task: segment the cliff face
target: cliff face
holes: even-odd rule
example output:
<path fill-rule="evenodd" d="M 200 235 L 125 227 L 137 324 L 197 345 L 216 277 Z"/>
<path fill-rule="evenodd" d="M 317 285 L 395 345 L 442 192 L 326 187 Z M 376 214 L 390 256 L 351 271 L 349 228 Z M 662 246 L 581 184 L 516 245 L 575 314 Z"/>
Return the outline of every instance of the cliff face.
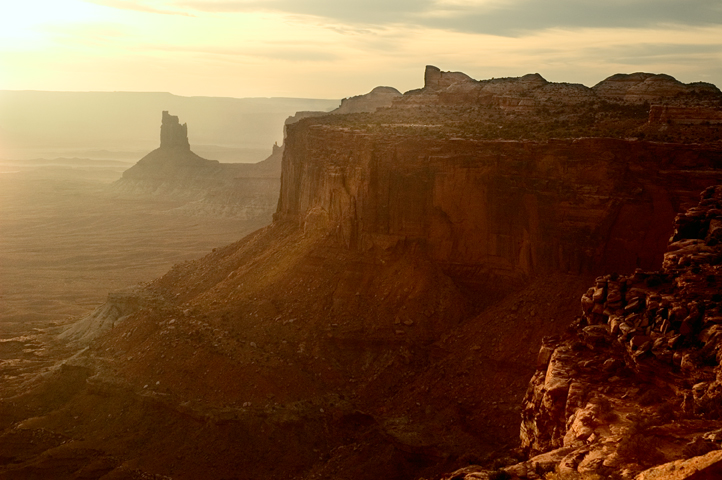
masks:
<path fill-rule="evenodd" d="M 304 123 L 289 127 L 277 219 L 291 219 L 307 229 L 331 229 L 342 245 L 363 251 L 375 248 L 389 248 L 398 243 L 421 240 L 428 248 L 429 254 L 450 276 L 479 281 L 483 278 L 517 279 L 549 271 L 575 272 L 628 271 L 637 267 L 652 268 L 660 263 L 675 211 L 701 189 L 720 178 L 719 167 L 722 155 L 717 147 L 606 139 L 557 140 L 544 142 L 420 138 L 410 135 L 373 134 L 329 126 Z"/>
<path fill-rule="evenodd" d="M 332 230 L 340 244 L 362 251 L 393 246 L 408 241 L 423 242 L 434 261 L 455 278 L 475 282 L 483 280 L 518 280 L 549 271 L 575 272 L 628 271 L 637 267 L 652 268 L 660 263 L 675 212 L 701 189 L 718 181 L 721 156 L 719 143 L 686 144 L 690 131 L 667 132 L 668 142 L 639 141 L 665 118 L 695 117 L 693 122 L 681 122 L 699 127 L 695 134 L 708 137 L 720 133 L 714 126 L 722 96 L 712 84 L 683 84 L 666 75 L 638 74 L 612 76 L 591 89 L 580 85 L 552 84 L 536 73 L 517 78 L 477 81 L 459 72 L 442 72 L 432 65 L 426 68 L 424 88 L 396 99 L 390 109 L 343 119 L 328 117 L 309 118 L 287 126 L 288 151 L 284 158 L 281 191 L 276 219 L 290 219 L 308 229 Z M 559 110 L 552 123 L 572 111 L 589 130 L 610 135 L 570 139 L 546 138 L 549 111 Z M 647 111 L 639 110 L 640 92 L 647 92 L 644 100 L 687 102 L 685 106 L 656 105 Z M 477 130 L 484 122 L 504 138 L 509 130 L 523 138 L 486 140 L 487 132 Z M 611 107 L 610 99 L 625 105 Z"/>

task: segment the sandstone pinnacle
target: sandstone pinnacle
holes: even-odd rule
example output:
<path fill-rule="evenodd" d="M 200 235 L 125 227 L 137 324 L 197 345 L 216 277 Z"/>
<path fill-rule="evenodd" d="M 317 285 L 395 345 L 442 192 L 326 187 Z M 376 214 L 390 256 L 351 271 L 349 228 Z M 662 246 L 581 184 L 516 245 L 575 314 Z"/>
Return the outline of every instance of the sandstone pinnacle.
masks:
<path fill-rule="evenodd" d="M 187 135 L 187 124 L 180 124 L 178 116 L 169 115 L 168 111 L 163 111 L 162 115 L 161 136 L 160 148 L 182 148 L 190 150 L 190 147 Z"/>

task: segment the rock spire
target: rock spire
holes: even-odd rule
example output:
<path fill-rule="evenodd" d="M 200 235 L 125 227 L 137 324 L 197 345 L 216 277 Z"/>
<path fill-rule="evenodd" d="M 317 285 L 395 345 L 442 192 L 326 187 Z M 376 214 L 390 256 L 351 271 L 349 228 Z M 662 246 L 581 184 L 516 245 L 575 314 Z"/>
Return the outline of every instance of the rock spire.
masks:
<path fill-rule="evenodd" d="M 182 148 L 190 150 L 190 146 L 187 135 L 187 124 L 180 124 L 178 116 L 169 115 L 168 111 L 162 111 L 161 139 L 160 148 Z"/>

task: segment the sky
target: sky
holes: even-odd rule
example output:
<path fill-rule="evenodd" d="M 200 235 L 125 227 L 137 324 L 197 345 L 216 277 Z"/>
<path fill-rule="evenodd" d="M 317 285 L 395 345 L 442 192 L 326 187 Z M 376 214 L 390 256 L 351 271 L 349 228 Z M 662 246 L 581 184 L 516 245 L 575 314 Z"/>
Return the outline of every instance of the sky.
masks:
<path fill-rule="evenodd" d="M 591 86 L 613 74 L 642 71 L 669 74 L 684 82 L 705 81 L 722 87 L 722 0 L 129 0 L 0 0 L 0 89 L 11 90 L 167 92 L 187 96 L 342 98 L 368 92 L 375 86 L 386 85 L 405 91 L 423 86 L 424 65 L 432 64 L 446 71 L 462 71 L 477 79 L 519 76 L 537 72 L 550 81 L 580 83 Z"/>

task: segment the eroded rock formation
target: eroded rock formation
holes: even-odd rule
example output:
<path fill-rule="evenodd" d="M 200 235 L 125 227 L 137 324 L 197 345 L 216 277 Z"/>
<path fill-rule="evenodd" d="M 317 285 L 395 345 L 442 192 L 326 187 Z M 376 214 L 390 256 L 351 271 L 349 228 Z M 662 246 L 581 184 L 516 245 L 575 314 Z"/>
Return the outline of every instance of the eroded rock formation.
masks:
<path fill-rule="evenodd" d="M 268 221 L 275 209 L 279 184 L 282 147 L 274 146 L 272 153 L 266 160 L 255 164 L 233 164 L 204 159 L 192 152 L 188 140 L 186 123 L 181 125 L 177 116 L 173 116 L 164 111 L 162 118 L 160 147 L 144 157 L 135 165 L 124 172 L 122 178 L 112 185 L 112 189 L 122 195 L 149 196 L 179 202 L 174 210 L 180 214 L 197 215 L 230 216 L 250 220 Z"/>

